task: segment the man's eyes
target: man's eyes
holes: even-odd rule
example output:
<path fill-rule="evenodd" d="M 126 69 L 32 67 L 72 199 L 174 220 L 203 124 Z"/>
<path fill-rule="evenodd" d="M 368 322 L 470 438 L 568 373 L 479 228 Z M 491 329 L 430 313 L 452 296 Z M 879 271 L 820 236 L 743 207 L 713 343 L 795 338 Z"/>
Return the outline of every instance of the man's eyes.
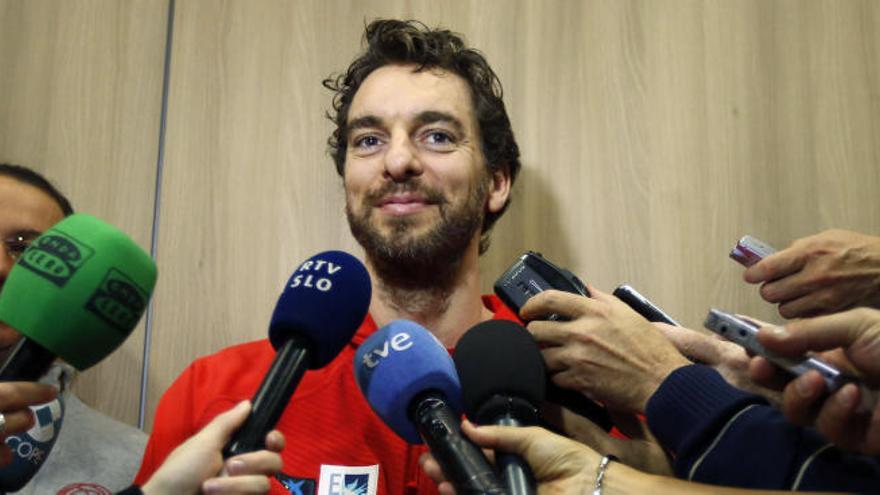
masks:
<path fill-rule="evenodd" d="M 364 135 L 366 136 L 356 137 L 353 142 L 353 145 L 358 148 L 368 148 L 378 146 L 381 142 L 378 136 L 372 135 Z"/>
<path fill-rule="evenodd" d="M 431 144 L 451 144 L 455 142 L 454 137 L 448 133 L 441 131 L 430 131 L 426 137 L 426 141 Z"/>

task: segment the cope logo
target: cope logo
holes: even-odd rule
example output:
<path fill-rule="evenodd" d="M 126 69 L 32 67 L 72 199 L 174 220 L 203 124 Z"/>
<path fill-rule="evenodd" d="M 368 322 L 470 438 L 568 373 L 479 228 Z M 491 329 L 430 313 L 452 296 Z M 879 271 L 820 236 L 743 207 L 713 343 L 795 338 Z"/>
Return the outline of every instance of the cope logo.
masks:
<path fill-rule="evenodd" d="M 316 289 L 322 292 L 329 292 L 332 288 L 332 276 L 341 270 L 343 266 L 322 260 L 308 260 L 299 267 L 291 278 L 289 284 L 290 289 L 299 287 Z"/>
<path fill-rule="evenodd" d="M 28 269 L 59 287 L 63 287 L 86 261 L 94 255 L 95 250 L 66 234 L 57 230 L 50 230 L 29 246 L 18 263 Z"/>
<path fill-rule="evenodd" d="M 7 437 L 5 443 L 13 451 L 15 465 L 11 465 L 13 471 L 22 469 L 21 463 L 33 465 L 39 465 L 43 463 L 61 428 L 63 417 L 63 405 L 56 399 L 48 403 L 37 406 L 30 406 L 35 419 L 35 425 L 25 433 Z"/>
<path fill-rule="evenodd" d="M 144 310 L 148 300 L 147 293 L 136 285 L 132 280 L 119 270 L 111 268 L 99 286 L 92 295 L 86 304 L 85 308 L 106 322 L 112 327 L 127 335 L 137 322 Z"/>

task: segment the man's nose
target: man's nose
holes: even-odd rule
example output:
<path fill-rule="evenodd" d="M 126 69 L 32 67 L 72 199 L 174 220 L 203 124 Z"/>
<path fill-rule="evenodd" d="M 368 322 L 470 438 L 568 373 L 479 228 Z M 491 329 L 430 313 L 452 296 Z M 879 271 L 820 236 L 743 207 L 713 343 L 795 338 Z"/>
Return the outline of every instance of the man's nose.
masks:
<path fill-rule="evenodd" d="M 423 169 L 418 152 L 413 142 L 406 135 L 393 138 L 385 155 L 384 172 L 386 177 L 396 182 L 408 180 L 409 178 L 421 175 Z"/>

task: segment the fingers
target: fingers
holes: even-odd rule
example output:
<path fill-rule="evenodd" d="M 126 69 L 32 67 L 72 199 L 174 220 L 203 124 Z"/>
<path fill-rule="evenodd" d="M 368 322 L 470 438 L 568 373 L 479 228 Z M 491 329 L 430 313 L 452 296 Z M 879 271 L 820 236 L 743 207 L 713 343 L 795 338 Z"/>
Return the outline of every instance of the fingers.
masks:
<path fill-rule="evenodd" d="M 6 382 L 0 384 L 0 411 L 5 412 L 19 409 L 23 409 L 29 406 L 43 404 L 52 400 L 56 397 L 57 391 L 54 386 L 33 382 Z"/>
<path fill-rule="evenodd" d="M 4 413 L 4 417 L 6 421 L 5 436 L 26 432 L 35 425 L 35 420 L 32 411 L 28 408 L 10 412 Z"/>
<path fill-rule="evenodd" d="M 722 342 L 715 338 L 687 328 L 681 327 L 677 327 L 660 323 L 654 323 L 654 326 L 669 339 L 678 351 L 692 360 L 701 362 L 710 365 L 716 365 L 722 362 L 722 355 L 721 348 Z"/>
<path fill-rule="evenodd" d="M 769 350 L 773 352 L 785 355 L 801 355 L 808 351 L 821 351 L 841 347 L 848 347 L 858 339 L 863 330 L 860 316 L 863 312 L 861 308 L 840 313 L 792 322 L 783 327 L 778 326 L 762 327 L 758 333 L 758 341 Z"/>
<path fill-rule="evenodd" d="M 196 435 L 216 446 L 223 446 L 230 439 L 232 434 L 245 420 L 251 409 L 250 401 L 246 400 L 238 403 L 231 409 L 217 416 L 200 431 Z"/>
<path fill-rule="evenodd" d="M 559 345 L 563 345 L 569 342 L 575 336 L 584 334 L 586 329 L 584 324 L 580 324 L 580 328 L 575 327 L 569 322 L 559 322 L 538 320 L 528 323 L 527 328 L 537 342 L 544 344 Z"/>
<path fill-rule="evenodd" d="M 807 259 L 806 253 L 802 250 L 793 245 L 793 246 L 766 257 L 754 265 L 745 270 L 743 277 L 746 282 L 753 284 L 775 280 L 786 276 L 801 270 L 805 264 Z"/>
<path fill-rule="evenodd" d="M 226 473 L 231 476 L 252 475 L 256 474 L 265 475 L 273 475 L 281 470 L 283 465 L 281 457 L 279 454 L 265 450 L 252 452 L 233 457 L 227 460 L 224 466 Z"/>
<path fill-rule="evenodd" d="M 432 479 L 435 483 L 439 484 L 446 480 L 443 471 L 439 464 L 428 451 L 420 456 L 419 461 L 421 467 L 428 477 Z"/>
<path fill-rule="evenodd" d="M 284 450 L 286 444 L 286 440 L 283 434 L 277 430 L 273 430 L 267 434 L 265 442 L 266 449 L 270 451 L 279 453 Z"/>
<path fill-rule="evenodd" d="M 748 369 L 749 377 L 752 381 L 760 385 L 774 390 L 781 391 L 790 380 L 790 376 L 765 358 L 757 355 L 750 360 Z"/>
<path fill-rule="evenodd" d="M 847 384 L 826 400 L 824 402 L 816 420 L 816 428 L 827 438 L 842 448 L 849 450 L 857 450 L 865 437 L 865 422 L 856 420 L 856 411 L 860 398 L 858 386 L 851 384 Z"/>
<path fill-rule="evenodd" d="M 872 414 L 869 420 L 867 431 L 865 435 L 864 446 L 862 450 L 866 454 L 875 456 L 880 455 L 880 401 L 875 406 Z"/>
<path fill-rule="evenodd" d="M 419 463 L 421 467 L 428 477 L 432 479 L 437 484 L 439 495 L 456 495 L 455 489 L 451 483 L 445 480 L 445 477 L 440 466 L 434 458 L 428 451 L 420 456 Z"/>
<path fill-rule="evenodd" d="M 590 308 L 597 306 L 597 303 L 589 298 L 579 295 L 556 290 L 548 290 L 540 293 L 529 299 L 520 311 L 520 317 L 527 321 L 544 319 L 552 314 L 557 314 L 568 319 L 574 319 L 590 310 Z"/>
<path fill-rule="evenodd" d="M 201 487 L 203 493 L 213 495 L 242 494 L 263 494 L 268 493 L 270 486 L 269 480 L 266 476 L 260 475 L 251 475 L 247 476 L 221 477 L 209 479 L 203 482 Z"/>
<path fill-rule="evenodd" d="M 478 445 L 485 449 L 500 451 L 523 455 L 531 443 L 534 432 L 531 430 L 538 430 L 534 427 L 520 427 L 486 426 L 477 427 L 467 420 L 462 422 L 462 429 L 465 434 Z"/>
<path fill-rule="evenodd" d="M 793 380 L 786 386 L 783 395 L 783 411 L 785 415 L 792 423 L 803 426 L 813 425 L 817 415 L 817 405 L 825 392 L 825 383 L 818 371 L 811 370 Z"/>
<path fill-rule="evenodd" d="M 788 301 L 792 301 L 803 296 L 810 294 L 819 288 L 816 284 L 810 281 L 807 274 L 803 271 L 795 274 L 779 279 L 764 283 L 760 289 L 760 294 L 763 299 L 771 303 L 778 303 Z"/>

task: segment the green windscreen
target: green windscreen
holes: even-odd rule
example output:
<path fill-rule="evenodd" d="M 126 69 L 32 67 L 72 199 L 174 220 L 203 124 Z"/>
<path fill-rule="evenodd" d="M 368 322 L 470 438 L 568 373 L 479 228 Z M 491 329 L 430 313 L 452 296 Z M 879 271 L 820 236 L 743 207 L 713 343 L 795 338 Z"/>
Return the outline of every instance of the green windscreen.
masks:
<path fill-rule="evenodd" d="M 78 369 L 83 370 L 99 362 L 117 348 L 133 330 L 144 313 L 156 282 L 157 268 L 150 256 L 120 230 L 90 215 L 76 213 L 66 218 L 44 233 L 31 244 L 10 272 L 0 295 L 0 320 L 49 350 Z"/>

